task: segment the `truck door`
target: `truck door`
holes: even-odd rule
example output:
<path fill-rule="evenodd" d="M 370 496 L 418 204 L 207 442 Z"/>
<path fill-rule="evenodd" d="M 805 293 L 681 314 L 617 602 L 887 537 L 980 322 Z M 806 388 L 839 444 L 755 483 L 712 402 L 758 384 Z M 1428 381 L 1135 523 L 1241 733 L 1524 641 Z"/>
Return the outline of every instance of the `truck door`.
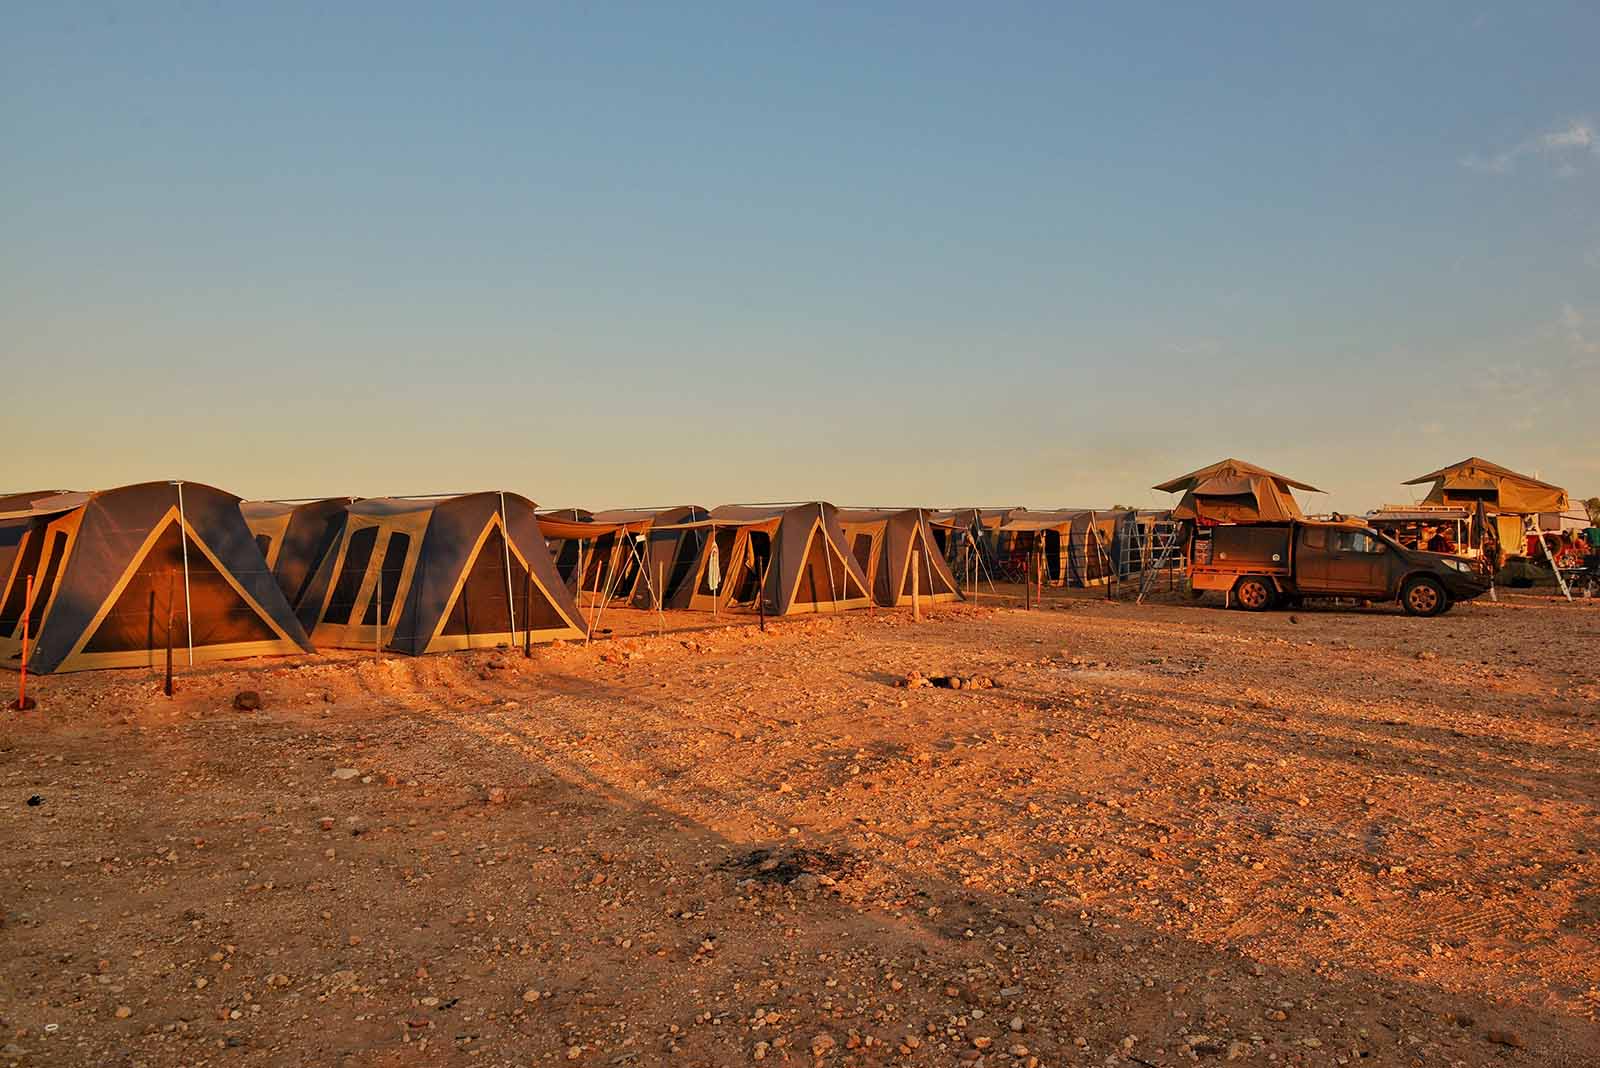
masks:
<path fill-rule="evenodd" d="M 1387 593 L 1388 569 L 1387 546 L 1372 534 L 1359 530 L 1329 530 L 1328 588 L 1343 593 L 1360 596 L 1382 596 Z"/>
<path fill-rule="evenodd" d="M 1330 585 L 1331 556 L 1328 541 L 1328 528 L 1304 526 L 1299 528 L 1298 541 L 1296 548 L 1293 579 L 1298 590 L 1305 593 L 1323 592 L 1332 589 Z"/>

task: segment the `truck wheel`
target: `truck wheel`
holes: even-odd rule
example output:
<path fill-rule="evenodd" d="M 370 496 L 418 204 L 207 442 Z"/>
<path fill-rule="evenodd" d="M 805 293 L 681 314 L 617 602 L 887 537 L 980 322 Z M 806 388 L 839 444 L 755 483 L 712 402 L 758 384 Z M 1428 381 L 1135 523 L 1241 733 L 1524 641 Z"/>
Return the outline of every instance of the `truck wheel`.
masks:
<path fill-rule="evenodd" d="M 1249 611 L 1264 611 L 1271 608 L 1276 598 L 1276 593 L 1268 581 L 1259 577 L 1247 576 L 1239 580 L 1234 587 L 1233 596 L 1241 609 Z"/>
<path fill-rule="evenodd" d="M 1437 580 L 1427 576 L 1417 576 L 1407 582 L 1401 592 L 1400 600 L 1406 613 L 1413 616 L 1430 617 L 1440 614 L 1449 606 L 1448 598 L 1442 586 Z"/>

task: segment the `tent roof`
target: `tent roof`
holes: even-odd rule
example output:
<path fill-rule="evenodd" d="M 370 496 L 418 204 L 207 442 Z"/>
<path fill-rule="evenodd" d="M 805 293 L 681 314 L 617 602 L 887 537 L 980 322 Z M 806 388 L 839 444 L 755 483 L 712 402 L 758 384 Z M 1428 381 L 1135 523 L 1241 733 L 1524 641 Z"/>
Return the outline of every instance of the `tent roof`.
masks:
<path fill-rule="evenodd" d="M 1182 492 L 1193 488 L 1200 483 L 1219 478 L 1234 478 L 1254 476 L 1267 478 L 1284 490 L 1296 488 L 1310 492 L 1324 492 L 1311 485 L 1234 458 L 1228 458 L 1153 487 L 1157 491 L 1172 493 Z M 1247 488 L 1237 492 L 1250 492 Z"/>
<path fill-rule="evenodd" d="M 1474 480 L 1485 482 L 1482 486 L 1476 488 L 1495 489 L 1494 479 L 1507 479 L 1516 480 L 1530 485 L 1553 490 L 1565 490 L 1560 487 L 1511 470 L 1502 466 L 1474 456 L 1427 474 L 1405 481 L 1402 485 L 1415 485 L 1444 480 L 1448 488 L 1470 488 L 1474 487 L 1452 485 L 1451 480 L 1481 473 L 1492 477 L 1486 480 Z"/>
<path fill-rule="evenodd" d="M 628 524 L 657 521 L 671 522 L 674 517 L 681 516 L 686 519 L 703 517 L 709 515 L 709 510 L 700 505 L 680 505 L 658 508 L 636 509 L 612 509 L 591 513 L 594 522 Z"/>
<path fill-rule="evenodd" d="M 55 514 L 70 511 L 87 503 L 95 495 L 90 493 L 66 491 L 45 491 L 40 495 L 20 494 L 3 500 L 4 509 L 0 511 L 0 519 L 14 519 Z"/>

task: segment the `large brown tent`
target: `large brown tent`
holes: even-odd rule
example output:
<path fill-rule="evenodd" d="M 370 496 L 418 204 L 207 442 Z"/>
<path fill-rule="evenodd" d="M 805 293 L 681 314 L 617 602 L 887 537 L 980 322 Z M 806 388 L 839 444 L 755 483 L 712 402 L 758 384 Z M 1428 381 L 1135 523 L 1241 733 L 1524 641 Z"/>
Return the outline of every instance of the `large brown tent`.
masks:
<path fill-rule="evenodd" d="M 926 511 L 919 509 L 841 509 L 838 514 L 841 528 L 852 555 L 866 577 L 875 602 L 886 607 L 910 605 L 914 592 L 921 601 L 942 602 L 963 599 L 957 583 L 939 548 Z"/>
<path fill-rule="evenodd" d="M 1295 488 L 1311 492 L 1322 492 L 1313 486 L 1236 459 L 1229 458 L 1155 486 L 1158 491 L 1185 494 L 1172 512 L 1173 518 L 1194 520 L 1202 524 L 1292 520 L 1304 517 L 1290 490 Z"/>
<path fill-rule="evenodd" d="M 249 501 L 241 503 L 241 511 L 271 573 L 304 627 L 309 631 L 317 621 L 309 613 L 302 614 L 306 591 L 323 560 L 340 542 L 353 498 L 343 497 L 292 503 L 272 501 Z"/>
<path fill-rule="evenodd" d="M 327 554 L 308 587 L 302 609 L 315 614 L 314 640 L 323 645 L 415 654 L 582 637 L 586 633 L 577 604 L 557 574 L 531 501 L 513 492 L 480 492 L 445 498 L 361 500 L 350 505 L 338 547 Z"/>
<path fill-rule="evenodd" d="M 30 639 L 28 669 L 42 673 L 110 667 L 153 666 L 164 660 L 170 620 L 171 639 L 180 662 L 308 652 L 312 647 L 270 572 L 240 512 L 239 498 L 199 483 L 152 482 L 92 493 L 57 494 L 29 500 L 13 495 L 0 519 L 0 659 L 18 667 L 25 611 Z M 34 576 L 31 610 L 26 610 L 28 576 Z"/>
<path fill-rule="evenodd" d="M 834 506 L 820 501 L 781 506 L 722 506 L 712 510 L 709 519 L 676 525 L 676 529 L 702 530 L 705 537 L 692 569 L 671 596 L 668 607 L 697 610 L 763 608 L 766 613 L 777 616 L 868 607 L 870 600 L 868 581 L 850 553 Z"/>

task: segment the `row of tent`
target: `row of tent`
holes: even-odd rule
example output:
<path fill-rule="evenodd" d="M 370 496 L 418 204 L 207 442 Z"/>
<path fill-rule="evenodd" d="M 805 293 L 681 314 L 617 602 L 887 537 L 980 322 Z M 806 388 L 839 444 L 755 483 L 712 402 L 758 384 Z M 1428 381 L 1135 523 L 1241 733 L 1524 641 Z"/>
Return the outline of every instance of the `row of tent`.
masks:
<path fill-rule="evenodd" d="M 906 604 L 914 594 L 926 603 L 959 599 L 962 591 L 946 559 L 946 547 L 963 540 L 962 521 L 916 509 L 842 510 L 823 502 L 773 506 L 684 507 L 623 512 L 539 511 L 529 498 L 506 491 L 440 497 L 251 502 L 199 483 L 153 482 L 90 493 L 46 491 L 0 497 L 0 662 L 17 668 L 26 645 L 28 670 L 39 673 L 158 664 L 173 647 L 181 662 L 308 652 L 317 647 L 374 649 L 407 655 L 584 637 L 591 616 L 618 602 L 648 609 L 763 612 L 775 616 Z"/>
<path fill-rule="evenodd" d="M 157 664 L 170 648 L 192 661 L 347 648 L 414 654 L 580 638 L 607 607 L 790 615 L 957 600 L 964 596 L 952 564 L 971 582 L 1005 576 L 1007 560 L 1030 560 L 1040 582 L 1090 586 L 1107 580 L 1127 554 L 1116 546 L 1149 513 L 1003 510 L 841 509 L 825 502 L 613 511 L 546 510 L 516 492 L 485 492 L 439 497 L 250 502 L 198 483 L 152 482 L 92 493 L 44 492 L 0 497 L 0 662 L 18 667 L 26 639 L 29 670 L 41 673 Z"/>

